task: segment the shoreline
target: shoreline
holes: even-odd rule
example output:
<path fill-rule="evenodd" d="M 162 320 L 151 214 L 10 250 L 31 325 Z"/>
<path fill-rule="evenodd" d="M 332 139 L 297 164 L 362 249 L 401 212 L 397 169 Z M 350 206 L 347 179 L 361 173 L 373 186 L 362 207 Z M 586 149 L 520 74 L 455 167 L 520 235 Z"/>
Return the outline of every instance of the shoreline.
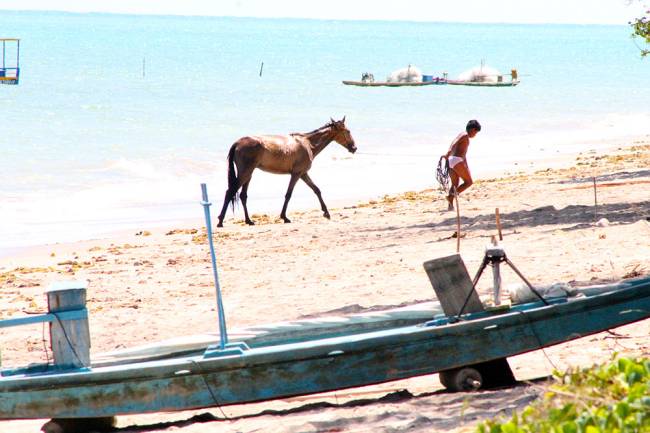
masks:
<path fill-rule="evenodd" d="M 89 234 L 75 237 L 73 227 L 84 221 L 61 223 L 52 227 L 65 227 L 57 240 L 31 242 L 26 245 L 12 245 L 0 247 L 0 263 L 13 255 L 22 256 L 29 255 L 32 249 L 62 246 L 79 242 L 101 241 L 116 237 L 121 237 L 131 232 L 172 229 L 179 226 L 204 226 L 203 212 L 197 193 L 196 206 L 196 217 L 179 216 L 155 219 L 151 213 L 142 221 L 123 219 L 119 224 L 122 228 L 111 227 L 110 222 L 94 221 L 86 221 L 85 224 L 99 227 Z M 636 144 L 623 145 L 623 138 L 615 140 L 605 140 L 603 144 L 587 149 L 573 150 L 569 152 L 520 160 L 503 161 L 489 169 L 481 165 L 473 171 L 476 181 L 495 179 L 530 174 L 543 169 L 561 169 L 571 166 L 579 155 L 607 152 L 616 152 Z M 425 170 L 421 177 L 427 179 L 415 183 L 419 185 L 412 188 L 389 187 L 385 193 L 368 190 L 346 195 L 343 197 L 325 198 L 329 209 L 353 206 L 359 202 L 380 200 L 386 195 L 397 195 L 410 191 L 421 191 L 438 188 L 433 173 L 438 160 L 432 156 L 433 165 Z M 249 207 L 252 202 L 251 214 L 279 215 L 283 197 L 283 187 L 287 176 L 278 176 L 260 172 L 256 177 L 265 176 L 262 180 L 269 180 L 277 185 L 275 197 L 261 197 L 259 191 L 249 191 Z M 318 203 L 312 192 L 305 187 L 301 189 L 299 184 L 289 205 L 288 214 L 310 212 L 318 209 Z M 222 202 L 220 189 L 214 187 L 211 191 L 212 202 L 211 211 L 213 223 L 216 219 Z M 243 209 L 238 202 L 234 216 L 230 207 L 223 222 L 243 219 Z M 650 135 L 632 137 L 628 140 L 633 143 L 644 143 Z M 380 155 L 379 158 L 391 158 L 398 155 Z M 474 157 L 471 162 L 480 163 L 479 157 Z M 163 209 L 170 205 L 162 205 L 156 208 Z M 185 205 L 177 204 L 175 209 Z"/>
<path fill-rule="evenodd" d="M 278 223 L 274 216 L 260 215 L 252 228 L 230 218 L 223 229 L 215 230 L 220 279 L 229 329 L 321 316 L 330 312 L 429 301 L 435 296 L 422 266 L 423 261 L 455 253 L 455 212 L 447 212 L 443 196 L 434 189 L 401 193 L 331 209 L 332 220 L 324 220 L 319 209 L 292 213 L 293 224 Z M 650 203 L 645 188 L 633 187 L 650 181 L 650 139 L 615 152 L 582 154 L 568 167 L 527 172 L 477 181 L 460 199 L 462 222 L 461 254 L 471 275 L 479 266 L 485 247 L 496 233 L 493 210 L 500 208 L 504 247 L 512 261 L 533 285 L 567 282 L 576 286 L 649 274 Z M 195 223 L 138 234 L 130 230 L 108 239 L 43 246 L 11 262 L 0 260 L 0 280 L 4 294 L 0 301 L 0 317 L 4 319 L 47 309 L 44 293 L 51 282 L 69 279 L 89 281 L 87 298 L 93 355 L 186 335 L 217 332 L 214 285 L 206 239 L 199 218 Z M 442 392 L 436 374 L 377 386 L 299 398 L 224 408 L 230 419 L 224 419 L 217 408 L 173 414 L 118 416 L 118 426 L 130 432 L 164 432 L 168 425 L 156 427 L 158 422 L 171 422 L 180 433 L 217 432 L 229 427 L 238 431 L 265 430 L 282 416 L 282 426 L 274 431 L 318 431 L 314 419 L 343 430 L 357 422 L 376 432 L 408 421 L 419 426 L 415 431 L 461 431 L 469 429 L 480 419 L 522 408 L 530 399 L 506 406 L 501 403 L 535 391 L 534 386 L 457 395 Z M 608 361 L 614 352 L 631 356 L 650 356 L 650 319 L 624 327 L 509 359 L 516 379 L 526 381 L 546 377 L 553 371 Z M 40 325 L 0 330 L 3 367 L 45 360 Z M 1 421 L 0 425 L 17 432 L 35 431 L 42 421 Z M 362 396 L 370 400 L 361 416 L 357 407 L 340 404 Z M 303 408 L 305 401 L 333 402 L 325 411 Z M 491 279 L 484 276 L 476 287 L 480 295 L 491 294 Z M 598 206 L 595 210 L 590 174 L 599 175 Z M 516 274 L 502 273 L 504 289 L 520 282 Z M 192 416 L 209 413 L 218 419 L 200 424 L 191 421 Z M 409 397 L 386 403 L 382 397 L 395 394 Z M 277 416 L 260 413 L 271 407 L 281 411 Z M 445 422 L 440 421 L 440 412 L 445 411 Z"/>

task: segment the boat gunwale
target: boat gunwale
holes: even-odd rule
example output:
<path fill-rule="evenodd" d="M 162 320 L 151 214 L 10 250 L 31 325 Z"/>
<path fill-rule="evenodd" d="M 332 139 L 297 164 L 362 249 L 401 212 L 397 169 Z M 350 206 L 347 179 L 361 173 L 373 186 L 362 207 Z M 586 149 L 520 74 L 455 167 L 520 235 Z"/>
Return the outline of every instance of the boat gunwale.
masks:
<path fill-rule="evenodd" d="M 8 376 L 0 378 L 0 393 L 22 388 L 62 386 L 98 385 L 129 380 L 152 380 L 169 377 L 180 371 L 188 370 L 191 375 L 216 374 L 222 371 L 242 369 L 289 362 L 299 362 L 322 358 L 359 353 L 370 349 L 378 351 L 388 346 L 408 346 L 420 344 L 421 340 L 459 338 L 469 333 L 485 331 L 487 327 L 496 326 L 500 329 L 523 325 L 532 326 L 553 316 L 569 314 L 579 311 L 586 312 L 604 307 L 614 308 L 619 304 L 650 297 L 650 290 L 643 296 L 639 296 L 650 284 L 650 278 L 617 290 L 570 300 L 562 304 L 543 305 L 525 310 L 511 311 L 475 318 L 468 315 L 458 322 L 439 326 L 411 325 L 359 334 L 254 348 L 245 351 L 243 355 L 226 356 L 221 358 L 205 358 L 201 356 L 185 356 L 167 359 L 99 367 L 94 369 L 46 372 L 38 374 Z M 581 334 L 580 338 L 609 328 L 598 328 L 592 332 Z M 646 319 L 649 315 L 626 323 L 631 323 Z M 557 343 L 552 343 L 529 349 L 529 351 Z"/>

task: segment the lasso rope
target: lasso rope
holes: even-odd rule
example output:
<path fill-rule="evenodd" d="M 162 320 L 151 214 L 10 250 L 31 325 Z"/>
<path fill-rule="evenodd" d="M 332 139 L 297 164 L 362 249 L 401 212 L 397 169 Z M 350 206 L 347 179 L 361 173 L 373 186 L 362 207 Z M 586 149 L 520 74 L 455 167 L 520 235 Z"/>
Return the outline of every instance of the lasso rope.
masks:
<path fill-rule="evenodd" d="M 440 188 L 444 193 L 448 193 L 449 191 L 450 178 L 449 175 L 449 166 L 447 158 L 445 156 L 441 156 L 438 163 L 436 171 L 436 179 L 440 186 Z"/>

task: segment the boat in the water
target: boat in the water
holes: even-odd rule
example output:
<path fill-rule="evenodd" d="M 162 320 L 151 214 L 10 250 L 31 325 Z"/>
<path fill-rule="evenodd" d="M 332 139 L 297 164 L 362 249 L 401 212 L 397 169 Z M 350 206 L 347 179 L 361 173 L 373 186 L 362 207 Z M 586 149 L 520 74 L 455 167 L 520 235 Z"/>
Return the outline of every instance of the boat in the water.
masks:
<path fill-rule="evenodd" d="M 425 75 L 416 67 L 410 65 L 406 68 L 400 69 L 391 73 L 386 79 L 386 81 L 375 81 L 374 75 L 368 72 L 364 72 L 360 81 L 348 80 L 343 80 L 342 83 L 346 85 L 365 87 L 414 87 L 446 84 L 446 75 L 442 77 L 438 77 L 431 75 Z"/>
<path fill-rule="evenodd" d="M 453 80 L 447 80 L 446 84 L 453 85 L 473 86 L 478 87 L 512 87 L 517 85 L 521 82 L 517 79 L 507 81 L 498 81 L 494 82 L 486 81 L 475 81 Z"/>
<path fill-rule="evenodd" d="M 78 303 L 71 309 L 61 309 L 66 302 L 49 301 L 56 308 L 38 320 L 51 322 L 65 337 L 52 335 L 54 351 L 55 339 L 69 355 L 67 361 L 55 354 L 55 363 L 3 370 L 0 380 L 0 419 L 108 417 L 121 414 L 185 410 L 262 401 L 373 384 L 440 372 L 442 383 L 455 390 L 481 386 L 491 372 L 482 367 L 511 356 L 542 348 L 645 319 L 650 317 L 650 277 L 582 289 L 579 296 L 543 298 L 537 301 L 467 313 L 462 311 L 477 300 L 466 302 L 456 314 L 425 314 L 408 310 L 318 322 L 297 322 L 269 328 L 259 328 L 241 334 L 225 345 L 217 345 L 207 339 L 128 351 L 85 365 L 82 345 L 75 345 L 73 337 L 84 334 L 87 327 L 85 307 Z M 453 299 L 468 299 L 460 288 L 467 285 L 468 277 L 459 255 L 428 262 L 425 266 L 439 296 L 447 289 Z M 60 291 L 51 291 L 47 297 L 62 299 L 69 295 Z M 450 302 L 442 301 L 443 310 L 448 310 Z M 0 326 L 10 326 L 7 319 Z M 28 317 L 31 324 L 38 318 Z"/>
<path fill-rule="evenodd" d="M 457 79 L 453 79 L 447 80 L 447 84 L 480 87 L 512 87 L 519 84 L 519 75 L 517 69 L 511 69 L 510 74 L 503 74 L 496 69 L 486 66 L 482 61 L 480 66 L 468 70 L 461 73 Z M 511 77 L 508 79 L 504 77 Z"/>
<path fill-rule="evenodd" d="M 444 79 L 437 77 L 431 81 L 409 82 L 373 82 L 361 81 L 343 80 L 342 84 L 363 87 L 414 87 L 436 85 L 443 85 L 448 83 Z"/>
<path fill-rule="evenodd" d="M 341 81 L 346 85 L 365 87 L 413 87 L 435 85 L 457 85 L 479 87 L 512 87 L 517 86 L 520 82 L 518 73 L 516 69 L 512 69 L 510 74 L 502 74 L 498 70 L 485 66 L 482 61 L 481 66 L 470 69 L 460 74 L 457 79 L 449 79 L 447 73 L 443 73 L 443 77 L 436 77 L 432 75 L 424 75 L 416 68 L 407 68 L 393 72 L 385 81 L 378 82 L 374 80 L 374 76 L 369 73 L 363 73 L 361 81 L 347 80 Z"/>

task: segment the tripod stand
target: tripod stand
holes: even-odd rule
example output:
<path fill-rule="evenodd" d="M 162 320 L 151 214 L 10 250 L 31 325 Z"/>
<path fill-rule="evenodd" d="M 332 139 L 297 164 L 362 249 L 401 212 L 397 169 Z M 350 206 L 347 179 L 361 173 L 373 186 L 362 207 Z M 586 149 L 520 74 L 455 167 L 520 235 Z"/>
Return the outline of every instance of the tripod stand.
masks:
<path fill-rule="evenodd" d="M 475 277 L 472 282 L 472 290 L 466 299 L 457 317 L 461 316 L 469 300 L 472 293 L 476 291 L 476 285 L 488 264 L 493 268 L 493 279 L 494 301 L 495 306 L 501 305 L 501 281 L 500 264 L 504 262 L 516 273 L 536 296 L 546 305 L 549 304 L 515 266 L 508 258 L 503 248 L 497 245 L 493 245 L 486 248 L 484 257 Z"/>

